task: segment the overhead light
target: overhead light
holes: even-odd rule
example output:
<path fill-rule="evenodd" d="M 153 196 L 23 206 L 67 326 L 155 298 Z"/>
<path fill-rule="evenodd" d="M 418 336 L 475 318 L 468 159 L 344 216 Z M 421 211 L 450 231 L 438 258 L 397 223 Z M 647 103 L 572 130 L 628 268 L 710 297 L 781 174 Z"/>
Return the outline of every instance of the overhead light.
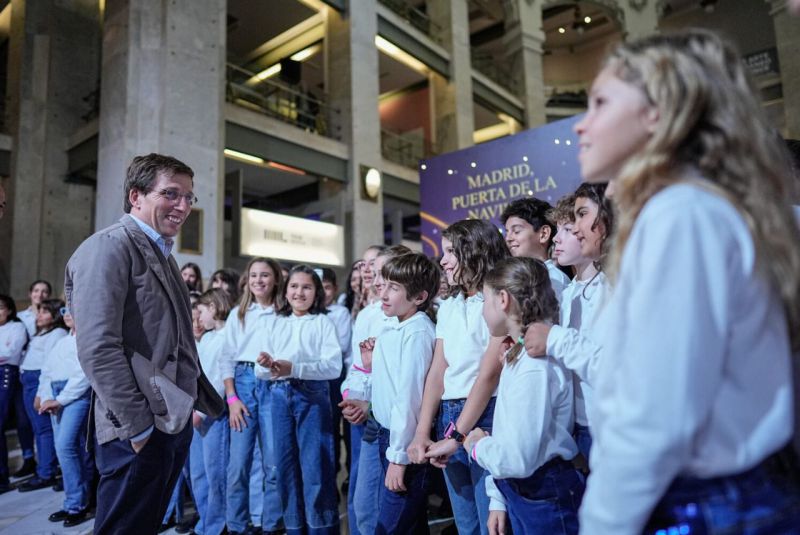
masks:
<path fill-rule="evenodd" d="M 262 158 L 241 152 L 231 149 L 226 148 L 224 151 L 224 155 L 234 159 L 240 160 L 245 162 L 259 164 L 263 165 L 266 161 Z"/>
<path fill-rule="evenodd" d="M 258 73 L 247 82 L 248 85 L 252 85 L 254 83 L 263 81 L 276 75 L 281 72 L 281 67 L 280 62 L 272 65 L 266 69 Z"/>
<path fill-rule="evenodd" d="M 267 79 L 273 77 L 281 72 L 281 64 L 278 62 L 268 67 L 246 81 L 246 85 L 251 86 Z M 302 62 L 312 57 L 322 49 L 322 43 L 317 43 L 295 53 L 289 57 L 292 61 Z"/>
<path fill-rule="evenodd" d="M 378 200 L 381 189 L 382 179 L 380 171 L 374 168 L 361 165 L 360 167 L 362 183 L 362 198 L 375 202 Z"/>
<path fill-rule="evenodd" d="M 567 30 L 563 27 L 559 27 L 558 30 L 558 31 L 560 34 L 564 34 L 566 31 Z"/>
<path fill-rule="evenodd" d="M 303 62 L 313 56 L 321 50 L 322 46 L 320 43 L 313 45 L 308 47 L 290 56 L 291 60 L 299 62 Z"/>
<path fill-rule="evenodd" d="M 273 161 L 267 162 L 267 166 L 283 171 L 294 174 L 301 175 L 306 175 L 306 171 L 287 165 L 278 163 Z"/>
<path fill-rule="evenodd" d="M 591 17 L 590 16 L 586 16 L 584 19 L 584 21 L 586 24 L 590 24 L 592 21 Z"/>
<path fill-rule="evenodd" d="M 375 44 L 377 48 L 389 56 L 416 71 L 422 74 L 428 74 L 429 72 L 428 66 L 418 59 L 395 45 L 379 35 L 375 35 Z"/>

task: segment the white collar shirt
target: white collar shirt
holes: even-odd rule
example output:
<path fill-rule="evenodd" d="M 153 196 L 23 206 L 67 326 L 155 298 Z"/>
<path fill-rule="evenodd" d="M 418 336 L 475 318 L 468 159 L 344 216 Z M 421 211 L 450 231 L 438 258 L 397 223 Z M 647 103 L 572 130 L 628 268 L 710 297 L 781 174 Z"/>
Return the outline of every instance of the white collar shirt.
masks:
<path fill-rule="evenodd" d="M 22 359 L 25 346 L 28 341 L 28 335 L 26 327 L 22 322 L 13 321 L 9 321 L 0 326 L 0 365 L 11 365 L 18 366 Z"/>
<path fill-rule="evenodd" d="M 85 394 L 90 387 L 90 382 L 81 368 L 78 357 L 76 337 L 70 334 L 57 340 L 52 349 L 46 356 L 41 372 L 37 394 L 42 401 L 55 399 L 63 406 L 70 404 Z M 58 381 L 66 381 L 66 384 L 57 396 L 53 396 L 52 383 Z"/>
<path fill-rule="evenodd" d="M 41 370 L 47 355 L 52 349 L 56 342 L 69 334 L 64 328 L 55 328 L 46 333 L 37 335 L 31 338 L 24 358 L 20 366 L 21 370 L 26 371 L 32 371 Z"/>
<path fill-rule="evenodd" d="M 261 342 L 258 334 L 269 333 L 276 315 L 273 306 L 264 307 L 257 304 L 251 304 L 244 314 L 244 326 L 238 316 L 239 306 L 235 307 L 228 316 L 224 329 L 224 340 L 220 362 L 220 371 L 223 379 L 230 379 L 234 377 L 236 362 L 248 362 L 255 363 L 261 349 Z"/>

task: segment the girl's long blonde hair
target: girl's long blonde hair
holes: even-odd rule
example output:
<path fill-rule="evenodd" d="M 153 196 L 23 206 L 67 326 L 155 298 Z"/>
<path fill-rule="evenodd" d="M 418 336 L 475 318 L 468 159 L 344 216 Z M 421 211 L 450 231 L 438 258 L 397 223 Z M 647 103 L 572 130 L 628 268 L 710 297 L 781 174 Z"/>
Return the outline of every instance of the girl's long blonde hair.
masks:
<path fill-rule="evenodd" d="M 664 188 L 686 180 L 687 172 L 698 171 L 705 180 L 701 184 L 729 201 L 741 213 L 751 232 L 761 273 L 766 274 L 782 299 L 793 350 L 800 349 L 800 235 L 790 204 L 792 190 L 790 166 L 777 133 L 769 126 L 762 108 L 755 96 L 757 90 L 748 77 L 743 61 L 734 47 L 712 32 L 696 29 L 673 34 L 652 36 L 616 47 L 603 65 L 622 80 L 639 88 L 659 114 L 656 130 L 643 148 L 626 163 L 616 181 L 614 196 L 619 209 L 617 230 L 609 266 L 612 273 L 618 271 L 621 256 L 636 220 L 647 201 Z"/>

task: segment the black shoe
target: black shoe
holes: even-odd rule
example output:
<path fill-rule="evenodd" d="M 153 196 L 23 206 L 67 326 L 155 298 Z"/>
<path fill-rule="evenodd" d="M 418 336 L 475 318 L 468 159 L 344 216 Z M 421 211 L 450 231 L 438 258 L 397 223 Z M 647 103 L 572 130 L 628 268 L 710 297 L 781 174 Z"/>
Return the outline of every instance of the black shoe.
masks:
<path fill-rule="evenodd" d="M 94 516 L 88 509 L 84 509 L 84 510 L 77 513 L 72 514 L 68 514 L 64 520 L 63 526 L 66 528 L 76 526 L 90 519 Z"/>
<path fill-rule="evenodd" d="M 37 490 L 48 487 L 52 487 L 56 483 L 55 478 L 42 479 L 37 476 L 32 477 L 17 487 L 20 492 L 28 492 Z"/>
<path fill-rule="evenodd" d="M 159 527 L 158 533 L 162 533 L 170 529 L 177 524 L 175 522 L 171 516 L 167 523 L 165 523 L 161 524 L 160 529 Z"/>
<path fill-rule="evenodd" d="M 48 517 L 49 522 L 60 522 L 65 520 L 69 515 L 68 511 L 63 510 L 59 510 Z"/>
<path fill-rule="evenodd" d="M 63 479 L 61 478 L 56 478 L 54 484 L 52 485 L 52 489 L 57 492 L 65 491 L 64 490 Z"/>
<path fill-rule="evenodd" d="M 12 474 L 12 478 L 23 478 L 35 474 L 36 468 L 36 463 L 34 458 L 25 458 L 21 468 Z"/>
<path fill-rule="evenodd" d="M 186 519 L 182 521 L 177 523 L 175 528 L 175 532 L 181 534 L 187 534 L 193 531 L 193 528 L 196 523 L 197 518 L 191 517 L 193 518 Z"/>

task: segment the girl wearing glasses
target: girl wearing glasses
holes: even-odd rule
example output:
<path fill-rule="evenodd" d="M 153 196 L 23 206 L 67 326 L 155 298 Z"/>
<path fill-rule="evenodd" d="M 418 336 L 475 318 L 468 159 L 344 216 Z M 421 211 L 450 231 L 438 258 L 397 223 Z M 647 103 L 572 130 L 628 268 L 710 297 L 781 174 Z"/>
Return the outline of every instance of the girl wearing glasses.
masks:
<path fill-rule="evenodd" d="M 69 335 L 60 338 L 46 356 L 42 367 L 36 401 L 39 406 L 38 414 L 50 416 L 55 439 L 55 448 L 62 472 L 65 494 L 62 509 L 50 515 L 49 519 L 52 523 L 62 521 L 65 528 L 80 524 L 89 518 L 88 508 L 90 500 L 93 471 L 92 459 L 86 448 L 86 428 L 91 396 L 90 382 L 79 365 L 73 318 L 65 306 L 59 310 L 65 324 L 70 330 Z"/>
<path fill-rule="evenodd" d="M 56 484 L 56 472 L 57 462 L 52 425 L 49 415 L 39 413 L 40 408 L 37 399 L 41 370 L 47 355 L 51 352 L 57 341 L 68 335 L 61 312 L 64 302 L 58 299 L 46 299 L 39 304 L 36 322 L 36 333 L 31 340 L 21 365 L 24 405 L 29 418 L 33 426 L 38 461 L 36 475 L 18 488 L 22 492 L 33 491 Z"/>

